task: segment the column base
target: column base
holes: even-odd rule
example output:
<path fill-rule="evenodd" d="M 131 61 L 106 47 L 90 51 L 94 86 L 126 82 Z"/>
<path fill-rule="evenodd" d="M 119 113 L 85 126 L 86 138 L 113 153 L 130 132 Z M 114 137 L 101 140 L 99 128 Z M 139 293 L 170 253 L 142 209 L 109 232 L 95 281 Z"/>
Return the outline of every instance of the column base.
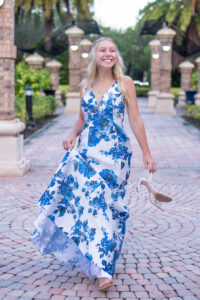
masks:
<path fill-rule="evenodd" d="M 198 93 L 194 96 L 195 98 L 195 105 L 196 105 L 200 106 L 200 93 Z"/>
<path fill-rule="evenodd" d="M 185 91 L 180 91 L 178 97 L 178 102 L 177 107 L 183 107 L 184 108 L 186 104 L 186 98 Z"/>
<path fill-rule="evenodd" d="M 157 98 L 157 97 L 159 93 L 159 91 L 156 91 L 152 90 L 148 92 L 148 107 L 154 107 L 156 106 Z"/>
<path fill-rule="evenodd" d="M 30 168 L 30 161 L 29 161 L 24 158 L 24 159 L 21 160 L 15 163 L 9 162 L 10 163 L 6 163 L 0 162 L 0 177 L 20 177 L 24 175 Z"/>
<path fill-rule="evenodd" d="M 17 177 L 22 176 L 28 171 L 30 167 L 30 162 L 23 155 L 23 135 L 19 134 L 25 127 L 24 123 L 20 122 L 18 118 L 13 120 L 0 120 L 0 176 L 5 177 Z"/>
<path fill-rule="evenodd" d="M 176 113 L 175 109 L 174 108 L 174 95 L 170 93 L 160 93 L 158 96 L 155 112 L 157 114 L 166 114 L 175 115 Z"/>
<path fill-rule="evenodd" d="M 66 104 L 64 112 L 67 113 L 79 113 L 80 109 L 80 93 L 76 92 L 70 92 L 66 94 Z"/>

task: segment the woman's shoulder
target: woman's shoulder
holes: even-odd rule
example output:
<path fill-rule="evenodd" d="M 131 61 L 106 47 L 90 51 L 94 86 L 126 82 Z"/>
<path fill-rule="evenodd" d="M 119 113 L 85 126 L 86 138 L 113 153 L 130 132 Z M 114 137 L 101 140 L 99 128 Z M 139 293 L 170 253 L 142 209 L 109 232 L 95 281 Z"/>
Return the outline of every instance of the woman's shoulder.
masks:
<path fill-rule="evenodd" d="M 124 85 L 128 87 L 129 86 L 134 86 L 134 83 L 131 77 L 127 75 L 124 75 L 123 77 L 123 81 Z"/>
<path fill-rule="evenodd" d="M 87 88 L 88 83 L 87 85 L 87 79 L 86 78 L 82 80 L 79 85 L 80 87 L 81 93 L 82 95 L 86 92 Z"/>
<path fill-rule="evenodd" d="M 128 93 L 130 92 L 130 93 L 135 91 L 135 86 L 133 80 L 130 76 L 124 75 L 123 80 L 123 84 L 125 88 Z"/>

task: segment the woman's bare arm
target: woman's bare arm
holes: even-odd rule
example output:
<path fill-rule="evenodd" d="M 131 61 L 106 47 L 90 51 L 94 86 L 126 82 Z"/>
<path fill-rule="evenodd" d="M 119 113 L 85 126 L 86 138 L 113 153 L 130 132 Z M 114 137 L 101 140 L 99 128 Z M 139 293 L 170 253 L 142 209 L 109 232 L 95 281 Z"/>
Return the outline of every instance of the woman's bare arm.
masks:
<path fill-rule="evenodd" d="M 85 81 L 82 81 L 80 85 L 80 106 L 79 117 L 75 124 L 73 129 L 71 133 L 69 135 L 63 142 L 63 146 L 65 150 L 69 150 L 68 149 L 72 150 L 74 146 L 76 141 L 76 137 L 82 132 L 83 127 L 85 123 L 84 116 L 83 112 L 81 108 L 81 102 L 82 96 L 83 86 L 85 83 Z"/>
<path fill-rule="evenodd" d="M 155 172 L 156 170 L 156 164 L 151 155 L 147 140 L 144 126 L 143 122 L 139 113 L 137 101 L 135 88 L 134 84 L 132 80 L 129 76 L 125 76 L 124 79 L 124 84 L 129 98 L 129 102 L 127 106 L 127 109 L 130 126 L 139 144 L 143 154 L 143 159 L 146 170 L 147 169 L 151 172 Z"/>

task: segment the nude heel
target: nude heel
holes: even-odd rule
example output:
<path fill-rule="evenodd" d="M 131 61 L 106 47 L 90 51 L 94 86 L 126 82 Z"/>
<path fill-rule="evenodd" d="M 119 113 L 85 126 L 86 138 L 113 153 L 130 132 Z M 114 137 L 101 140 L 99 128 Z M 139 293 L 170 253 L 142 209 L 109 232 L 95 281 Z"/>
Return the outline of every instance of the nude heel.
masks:
<path fill-rule="evenodd" d="M 152 183 L 152 173 L 148 172 L 148 180 L 144 179 L 145 178 L 140 178 L 138 183 L 138 187 L 137 185 L 136 189 L 139 193 L 140 186 L 143 185 L 147 187 L 148 191 L 149 197 L 148 196 L 150 202 L 155 206 L 161 210 L 163 211 L 165 210 L 161 208 L 160 203 L 161 202 L 171 202 L 172 200 L 172 198 L 162 193 L 157 191 L 154 187 Z M 153 195 L 155 199 L 153 200 L 152 201 L 151 195 Z"/>

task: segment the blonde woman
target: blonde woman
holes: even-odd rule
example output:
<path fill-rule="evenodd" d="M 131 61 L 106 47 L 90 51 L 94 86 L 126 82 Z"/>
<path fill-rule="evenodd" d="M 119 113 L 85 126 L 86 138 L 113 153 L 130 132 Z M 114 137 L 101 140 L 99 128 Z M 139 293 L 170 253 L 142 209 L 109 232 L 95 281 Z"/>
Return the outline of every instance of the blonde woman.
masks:
<path fill-rule="evenodd" d="M 81 83 L 82 97 L 79 117 L 71 133 L 63 142 L 63 147 L 67 152 L 56 172 L 50 184 L 40 199 L 41 209 L 35 221 L 36 229 L 32 236 L 32 240 L 43 254 L 50 253 L 63 262 L 73 262 L 80 266 L 88 278 L 99 278 L 99 289 L 103 291 L 112 286 L 116 261 L 120 254 L 125 232 L 126 221 L 129 215 L 124 199 L 126 190 L 125 189 L 130 172 L 130 165 L 132 153 L 131 144 L 123 128 L 124 111 L 126 106 L 131 128 L 137 139 L 142 151 L 145 168 L 152 172 L 156 172 L 156 165 L 151 155 L 146 138 L 144 126 L 138 111 L 135 89 L 131 78 L 123 75 L 123 62 L 116 45 L 110 38 L 102 37 L 95 42 L 91 50 L 87 78 Z M 79 136 L 78 144 L 75 148 L 76 136 Z"/>

